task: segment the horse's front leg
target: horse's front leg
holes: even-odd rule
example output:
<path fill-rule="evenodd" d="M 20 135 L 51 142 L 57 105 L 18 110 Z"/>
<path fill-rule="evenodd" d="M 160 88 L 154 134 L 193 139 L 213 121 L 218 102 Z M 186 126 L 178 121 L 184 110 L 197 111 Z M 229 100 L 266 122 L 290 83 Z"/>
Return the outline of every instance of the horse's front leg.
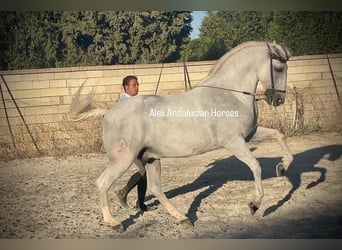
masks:
<path fill-rule="evenodd" d="M 261 175 L 261 168 L 259 163 L 255 157 L 253 155 L 247 146 L 245 141 L 244 138 L 240 137 L 235 137 L 237 138 L 233 138 L 224 144 L 223 146 L 232 152 L 237 158 L 248 166 L 252 172 L 254 177 L 255 185 L 255 192 L 256 192 L 254 201 L 252 201 L 248 204 L 252 215 L 258 210 L 261 204 L 261 201 L 264 195 L 264 192 L 262 184 Z"/>
<path fill-rule="evenodd" d="M 176 208 L 169 200 L 162 191 L 160 182 L 161 170 L 160 160 L 159 159 L 155 159 L 155 160 L 150 161 L 145 165 L 146 171 L 147 176 L 148 190 L 152 192 L 159 201 L 173 217 L 175 217 L 178 222 L 182 223 L 186 222 L 188 224 L 192 224 L 191 223 L 187 217 L 179 211 Z"/>
<path fill-rule="evenodd" d="M 281 147 L 283 155 L 282 160 L 281 162 L 277 164 L 276 169 L 276 173 L 278 177 L 283 175 L 287 170 L 289 166 L 292 162 L 293 160 L 293 156 L 289 149 L 285 139 L 285 135 L 275 129 L 273 129 L 262 127 L 258 127 L 255 134 L 252 138 L 251 141 L 263 139 L 271 137 L 277 139 Z"/>

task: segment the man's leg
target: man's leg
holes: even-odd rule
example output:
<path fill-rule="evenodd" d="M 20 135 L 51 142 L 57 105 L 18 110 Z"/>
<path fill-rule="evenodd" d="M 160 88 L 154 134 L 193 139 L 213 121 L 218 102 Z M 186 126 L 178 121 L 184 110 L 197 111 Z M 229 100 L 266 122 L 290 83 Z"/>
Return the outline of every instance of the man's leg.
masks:
<path fill-rule="evenodd" d="M 127 196 L 130 191 L 141 181 L 142 175 L 139 173 L 141 172 L 137 172 L 133 174 L 126 185 L 126 186 L 116 192 L 117 195 L 119 199 L 121 205 L 126 208 L 128 207 L 127 200 Z M 146 176 L 145 178 L 145 183 L 146 181 Z M 146 194 L 146 190 L 145 188 L 145 192 Z M 145 196 L 144 197 L 145 199 Z"/>
<path fill-rule="evenodd" d="M 137 208 L 141 210 L 142 211 L 147 211 L 148 209 L 148 207 L 144 204 L 146 193 L 147 187 L 147 183 L 146 172 L 142 175 L 137 184 L 138 196 Z"/>

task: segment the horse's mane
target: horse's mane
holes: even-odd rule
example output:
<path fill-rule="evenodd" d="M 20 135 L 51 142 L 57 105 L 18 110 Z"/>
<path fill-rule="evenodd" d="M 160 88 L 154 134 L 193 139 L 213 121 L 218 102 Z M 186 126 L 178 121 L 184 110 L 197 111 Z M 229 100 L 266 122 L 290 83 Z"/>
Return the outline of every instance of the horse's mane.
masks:
<path fill-rule="evenodd" d="M 228 52 L 219 59 L 217 61 L 209 72 L 208 76 L 209 76 L 217 71 L 227 59 L 246 47 L 258 45 L 265 45 L 265 42 L 261 42 L 252 41 L 248 42 L 245 42 L 235 47 Z M 277 59 L 281 61 L 287 61 L 291 55 L 291 54 L 290 50 L 286 47 L 282 45 L 279 45 L 275 43 L 269 43 L 270 47 L 270 49 L 267 48 L 267 53 L 270 58 Z"/>

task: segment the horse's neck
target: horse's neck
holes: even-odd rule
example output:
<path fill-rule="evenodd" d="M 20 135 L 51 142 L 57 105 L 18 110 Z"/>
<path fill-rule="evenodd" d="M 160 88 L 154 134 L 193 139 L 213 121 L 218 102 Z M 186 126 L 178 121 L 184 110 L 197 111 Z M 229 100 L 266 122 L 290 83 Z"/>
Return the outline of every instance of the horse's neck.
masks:
<path fill-rule="evenodd" d="M 244 52 L 229 58 L 216 68 L 210 73 L 207 79 L 209 84 L 215 87 L 230 89 L 252 93 L 255 93 L 258 81 L 256 74 L 256 67 L 258 62 L 253 62 L 253 60 L 248 53 Z M 207 83 L 201 83 L 205 85 Z"/>

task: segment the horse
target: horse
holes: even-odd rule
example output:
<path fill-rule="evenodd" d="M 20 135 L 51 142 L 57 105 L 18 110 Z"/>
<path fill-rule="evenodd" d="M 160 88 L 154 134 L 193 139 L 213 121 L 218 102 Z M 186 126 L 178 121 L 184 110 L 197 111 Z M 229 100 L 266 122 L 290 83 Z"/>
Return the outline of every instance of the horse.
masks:
<path fill-rule="evenodd" d="M 264 193 L 261 178 L 261 168 L 258 161 L 246 145 L 248 141 L 272 137 L 277 139 L 281 146 L 283 156 L 280 162 L 275 167 L 277 176 L 283 175 L 294 159 L 287 145 L 285 135 L 278 130 L 262 127 L 257 125 L 258 113 L 256 102 L 256 92 L 257 84 L 261 83 L 264 87 L 263 100 L 270 105 L 277 106 L 282 105 L 285 101 L 287 77 L 287 62 L 292 54 L 287 47 L 274 43 L 252 41 L 238 45 L 218 59 L 206 77 L 189 91 L 180 94 L 160 96 L 156 95 L 142 95 L 131 97 L 125 102 L 116 104 L 110 109 L 99 108 L 92 105 L 92 92 L 86 98 L 80 99 L 83 84 L 76 92 L 70 105 L 69 117 L 74 120 L 103 117 L 103 142 L 106 153 L 110 163 L 96 181 L 104 223 L 118 230 L 123 230 L 123 224 L 114 218 L 111 212 L 108 197 L 108 191 L 112 186 L 134 162 L 140 162 L 139 166 L 145 168 L 147 176 L 148 189 L 175 219 L 179 223 L 191 223 L 189 219 L 174 206 L 164 194 L 161 187 L 161 168 L 160 159 L 167 158 L 187 157 L 197 155 L 220 148 L 226 148 L 241 161 L 247 165 L 253 174 L 255 186 L 255 196 L 248 205 L 252 215 L 257 211 L 261 204 Z"/>

